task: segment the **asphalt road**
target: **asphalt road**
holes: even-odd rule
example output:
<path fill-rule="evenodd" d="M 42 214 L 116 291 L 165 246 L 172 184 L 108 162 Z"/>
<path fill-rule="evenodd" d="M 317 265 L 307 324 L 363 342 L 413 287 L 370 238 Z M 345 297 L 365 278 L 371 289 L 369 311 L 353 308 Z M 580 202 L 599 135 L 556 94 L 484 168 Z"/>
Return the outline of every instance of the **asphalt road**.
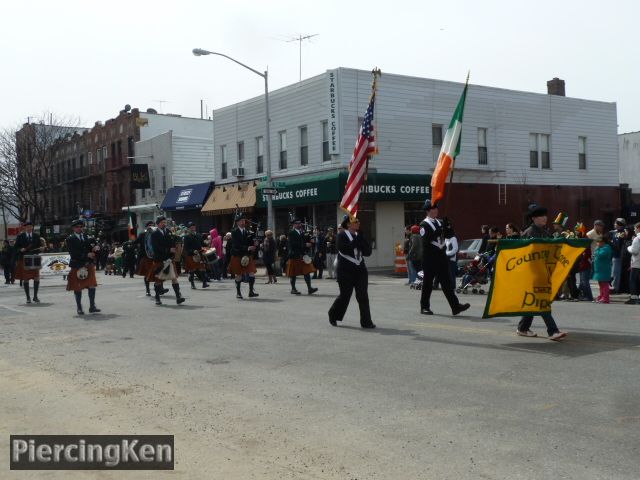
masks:
<path fill-rule="evenodd" d="M 144 295 L 142 281 L 99 275 L 98 303 L 103 314 L 77 317 L 73 297 L 58 280 L 43 281 L 40 305 L 27 306 L 18 286 L 0 286 L 0 429 L 4 434 L 0 456 L 0 479 L 154 479 L 161 478 L 200 479 L 634 479 L 640 479 L 640 306 L 554 303 L 554 315 L 561 329 L 571 332 L 564 343 L 547 341 L 541 319 L 534 320 L 533 329 L 543 336 L 533 339 L 514 336 L 516 318 L 480 319 L 486 296 L 466 296 L 473 307 L 459 317 L 452 317 L 441 292 L 434 292 L 432 317 L 418 315 L 418 292 L 408 290 L 401 279 L 372 275 L 369 291 L 376 330 L 360 330 L 354 298 L 342 327 L 330 327 L 326 313 L 338 290 L 335 281 L 317 280 L 318 295 L 293 297 L 284 278 L 275 285 L 257 283 L 258 299 L 236 301 L 232 282 L 217 283 L 204 292 L 184 289 L 187 303 L 177 307 L 168 293 L 162 308 Z M 174 434 L 176 442 L 176 469 L 172 472 L 22 472 L 8 471 L 8 443 L 10 434 Z"/>

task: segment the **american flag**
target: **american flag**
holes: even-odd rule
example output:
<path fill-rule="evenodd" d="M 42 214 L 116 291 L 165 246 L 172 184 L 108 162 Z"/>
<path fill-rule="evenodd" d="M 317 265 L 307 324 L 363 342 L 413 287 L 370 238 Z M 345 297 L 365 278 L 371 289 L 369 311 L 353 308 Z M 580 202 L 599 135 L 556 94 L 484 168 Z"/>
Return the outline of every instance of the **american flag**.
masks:
<path fill-rule="evenodd" d="M 343 197 L 341 201 L 341 207 L 347 211 L 353 217 L 357 216 L 360 192 L 366 178 L 368 162 L 368 157 L 377 152 L 374 134 L 374 127 L 373 123 L 375 95 L 372 95 L 362 123 L 351 160 L 349 166 L 349 175 Z"/>

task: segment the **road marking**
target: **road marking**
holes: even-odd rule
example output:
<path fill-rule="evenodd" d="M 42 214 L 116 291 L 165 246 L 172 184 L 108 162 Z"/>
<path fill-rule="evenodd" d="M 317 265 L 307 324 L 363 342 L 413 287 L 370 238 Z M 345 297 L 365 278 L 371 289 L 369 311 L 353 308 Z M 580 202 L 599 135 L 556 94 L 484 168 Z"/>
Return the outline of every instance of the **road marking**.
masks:
<path fill-rule="evenodd" d="M 0 307 L 16 313 L 25 314 L 29 315 L 31 313 L 29 313 L 25 311 L 12 308 L 5 305 L 0 305 Z"/>

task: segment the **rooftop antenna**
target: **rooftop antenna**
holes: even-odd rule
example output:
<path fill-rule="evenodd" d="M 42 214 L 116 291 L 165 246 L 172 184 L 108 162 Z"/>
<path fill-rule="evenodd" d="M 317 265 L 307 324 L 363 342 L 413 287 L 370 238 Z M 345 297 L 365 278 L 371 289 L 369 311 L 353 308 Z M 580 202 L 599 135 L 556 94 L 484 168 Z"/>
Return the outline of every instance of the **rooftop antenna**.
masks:
<path fill-rule="evenodd" d="M 297 36 L 285 41 L 288 43 L 295 42 L 299 42 L 299 81 L 301 81 L 302 71 L 302 40 L 309 40 L 314 37 L 320 34 L 308 34 L 306 35 L 300 34 Z"/>
<path fill-rule="evenodd" d="M 171 101 L 163 100 L 159 100 L 155 99 L 157 100 L 151 100 L 154 102 L 160 103 L 159 104 L 160 113 L 163 114 L 163 104 L 166 103 L 171 103 Z"/>

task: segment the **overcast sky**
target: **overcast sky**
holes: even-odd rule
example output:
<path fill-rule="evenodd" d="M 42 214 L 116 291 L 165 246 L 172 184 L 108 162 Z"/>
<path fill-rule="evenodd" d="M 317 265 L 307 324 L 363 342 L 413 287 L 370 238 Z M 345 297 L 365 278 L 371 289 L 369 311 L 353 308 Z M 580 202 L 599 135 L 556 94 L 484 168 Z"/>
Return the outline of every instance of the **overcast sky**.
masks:
<path fill-rule="evenodd" d="M 221 57 L 194 57 L 190 51 L 195 47 L 226 53 L 260 71 L 269 68 L 271 90 L 297 82 L 299 73 L 299 42 L 286 42 L 297 35 L 318 35 L 302 44 L 302 77 L 306 78 L 339 66 L 369 70 L 376 65 L 384 72 L 463 82 L 467 71 L 471 70 L 471 84 L 546 93 L 546 81 L 556 76 L 565 79 L 567 96 L 617 103 L 619 133 L 640 130 L 640 64 L 638 51 L 640 2 L 632 0 L 595 1 L 561 0 L 512 1 L 494 0 L 437 1 L 261 0 L 209 1 L 115 0 L 104 2 L 65 0 L 10 0 L 2 3 L 0 17 L 0 127 L 14 126 L 46 111 L 80 118 L 83 125 L 115 117 L 124 105 L 198 117 L 202 98 L 210 111 L 263 93 L 263 79 Z"/>

